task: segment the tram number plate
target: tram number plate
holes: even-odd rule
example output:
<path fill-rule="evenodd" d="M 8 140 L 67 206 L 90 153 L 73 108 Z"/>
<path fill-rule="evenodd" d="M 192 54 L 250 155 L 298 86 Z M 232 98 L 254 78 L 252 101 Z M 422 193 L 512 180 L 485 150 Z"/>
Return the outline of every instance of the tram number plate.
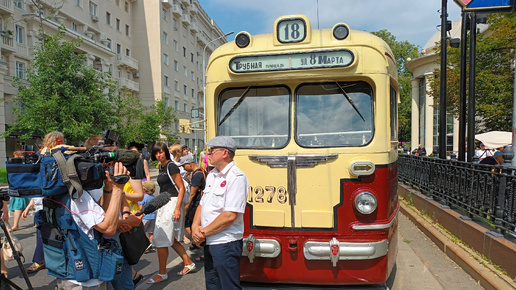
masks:
<path fill-rule="evenodd" d="M 257 187 L 250 186 L 249 189 L 248 197 L 247 201 L 250 203 L 273 203 L 277 202 L 284 205 L 287 201 L 287 190 L 282 186 L 277 187 L 273 186 L 255 186 Z"/>

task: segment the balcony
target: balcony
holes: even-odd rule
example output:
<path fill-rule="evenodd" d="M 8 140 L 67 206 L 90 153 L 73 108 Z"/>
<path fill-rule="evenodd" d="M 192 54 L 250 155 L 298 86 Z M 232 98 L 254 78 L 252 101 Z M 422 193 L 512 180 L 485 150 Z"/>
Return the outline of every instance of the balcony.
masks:
<path fill-rule="evenodd" d="M 186 14 L 183 14 L 182 17 L 182 23 L 186 26 L 190 25 L 191 21 L 190 15 Z"/>
<path fill-rule="evenodd" d="M 164 86 L 163 89 L 163 93 L 169 96 L 170 96 L 171 92 L 171 91 L 170 87 Z"/>
<path fill-rule="evenodd" d="M 29 51 L 29 50 L 28 46 L 23 44 L 17 43 L 16 44 L 16 53 L 21 56 L 28 57 L 30 56 Z"/>
<path fill-rule="evenodd" d="M 178 5 L 173 5 L 171 10 L 172 10 L 173 15 L 179 17 L 182 15 L 182 10 L 180 6 Z"/>
<path fill-rule="evenodd" d="M 200 45 L 205 46 L 208 42 L 208 41 L 205 36 L 201 33 L 202 34 L 198 34 L 198 36 L 197 40 Z"/>
<path fill-rule="evenodd" d="M 172 7 L 173 5 L 173 0 L 162 0 L 162 2 L 163 6 L 164 6 L 168 8 Z"/>
<path fill-rule="evenodd" d="M 122 79 L 119 79 L 119 85 L 122 89 L 126 89 L 135 92 L 139 92 L 139 83 L 137 83 L 128 79 L 124 78 L 120 78 Z"/>
<path fill-rule="evenodd" d="M 13 2 L 12 0 L 0 0 L 0 15 L 9 15 L 14 13 Z"/>
<path fill-rule="evenodd" d="M 196 23 L 196 21 L 192 21 L 191 26 L 190 24 L 190 29 L 192 33 L 196 33 L 199 32 L 199 29 Z"/>
<path fill-rule="evenodd" d="M 16 47 L 14 45 L 14 40 L 12 35 L 1 35 L 1 47 L 2 51 L 14 52 L 16 51 Z"/>
<path fill-rule="evenodd" d="M 125 67 L 131 70 L 138 71 L 139 65 L 138 67 L 138 62 L 137 60 L 125 55 L 119 54 L 117 57 L 118 62 L 118 66 Z"/>
<path fill-rule="evenodd" d="M 199 14 L 199 9 L 196 5 L 192 5 L 191 9 L 190 10 L 190 11 L 192 15 L 196 15 Z"/>
<path fill-rule="evenodd" d="M 183 7 L 188 7 L 190 4 L 190 0 L 181 0 L 181 3 L 185 6 Z"/>

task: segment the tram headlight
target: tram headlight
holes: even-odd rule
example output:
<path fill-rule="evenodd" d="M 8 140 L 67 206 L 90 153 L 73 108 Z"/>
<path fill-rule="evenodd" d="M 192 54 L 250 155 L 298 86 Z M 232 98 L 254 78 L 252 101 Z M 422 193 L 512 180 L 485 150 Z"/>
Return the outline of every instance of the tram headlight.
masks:
<path fill-rule="evenodd" d="M 246 32 L 241 32 L 237 34 L 235 38 L 235 43 L 239 48 L 243 48 L 247 47 L 250 43 L 251 42 L 251 38 L 249 34 Z"/>
<path fill-rule="evenodd" d="M 377 206 L 377 200 L 373 193 L 367 192 L 360 192 L 355 198 L 355 207 L 360 213 L 365 214 L 370 214 L 376 210 Z"/>
<path fill-rule="evenodd" d="M 333 35 L 336 39 L 341 40 L 342 40 L 348 37 L 349 35 L 349 28 L 346 24 L 340 23 L 333 27 Z"/>

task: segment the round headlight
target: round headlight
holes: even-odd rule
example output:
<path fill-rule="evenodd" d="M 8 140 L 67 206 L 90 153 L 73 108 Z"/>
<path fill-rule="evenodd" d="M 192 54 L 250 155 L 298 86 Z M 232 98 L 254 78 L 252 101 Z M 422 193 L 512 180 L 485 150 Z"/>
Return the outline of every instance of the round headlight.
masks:
<path fill-rule="evenodd" d="M 349 33 L 349 29 L 346 25 L 342 24 L 338 24 L 340 25 L 336 25 L 333 30 L 333 35 L 336 39 L 341 40 L 342 40 L 348 37 Z"/>
<path fill-rule="evenodd" d="M 377 200 L 375 196 L 372 193 L 368 192 L 362 192 L 355 197 L 355 207 L 360 213 L 365 214 L 369 214 L 375 211 L 377 207 Z"/>
<path fill-rule="evenodd" d="M 248 46 L 250 43 L 250 37 L 247 33 L 243 32 L 240 33 L 236 35 L 235 40 L 236 45 L 240 48 L 244 48 Z"/>

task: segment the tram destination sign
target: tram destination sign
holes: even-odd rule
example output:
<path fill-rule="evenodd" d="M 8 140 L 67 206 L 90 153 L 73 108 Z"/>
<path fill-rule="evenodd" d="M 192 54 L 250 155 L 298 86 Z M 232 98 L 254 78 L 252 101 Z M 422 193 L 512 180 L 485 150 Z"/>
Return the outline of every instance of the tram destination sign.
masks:
<path fill-rule="evenodd" d="M 275 71 L 311 69 L 322 68 L 346 67 L 352 64 L 354 60 L 354 54 L 350 51 L 346 49 L 342 50 L 315 51 L 281 54 L 273 54 L 246 56 L 239 56 L 232 59 L 229 64 L 230 69 L 236 73 Z"/>

